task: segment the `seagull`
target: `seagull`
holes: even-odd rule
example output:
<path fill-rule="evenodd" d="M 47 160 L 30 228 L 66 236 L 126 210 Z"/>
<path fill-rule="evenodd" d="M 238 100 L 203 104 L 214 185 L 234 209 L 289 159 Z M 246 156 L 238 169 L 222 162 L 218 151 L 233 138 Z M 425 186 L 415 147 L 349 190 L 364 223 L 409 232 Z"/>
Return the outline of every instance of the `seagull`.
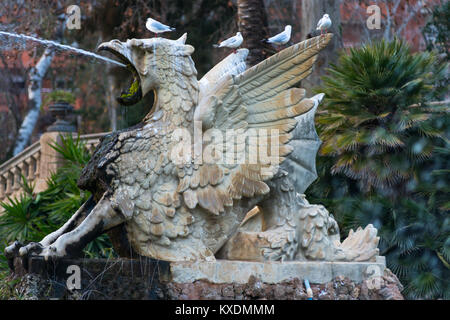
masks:
<path fill-rule="evenodd" d="M 226 47 L 235 49 L 234 51 L 236 54 L 236 49 L 241 45 L 243 41 L 243 36 L 242 38 L 241 32 L 237 32 L 236 35 L 223 41 L 220 44 L 216 45 L 218 44 L 213 45 L 213 47 L 218 48 Z"/>
<path fill-rule="evenodd" d="M 332 24 L 332 22 L 328 14 L 324 14 L 322 18 L 318 22 L 316 30 L 321 30 L 321 36 L 324 29 L 326 34 L 327 31 L 329 27 L 330 28 Z"/>
<path fill-rule="evenodd" d="M 160 33 L 162 33 L 170 31 L 175 31 L 175 28 L 170 27 L 159 22 L 151 18 L 148 18 L 146 24 L 146 28 L 157 35 Z"/>
<path fill-rule="evenodd" d="M 287 25 L 284 30 L 284 31 L 270 38 L 262 40 L 265 42 L 270 43 L 276 45 L 283 45 L 289 42 L 291 36 L 291 32 L 292 28 L 291 25 Z"/>

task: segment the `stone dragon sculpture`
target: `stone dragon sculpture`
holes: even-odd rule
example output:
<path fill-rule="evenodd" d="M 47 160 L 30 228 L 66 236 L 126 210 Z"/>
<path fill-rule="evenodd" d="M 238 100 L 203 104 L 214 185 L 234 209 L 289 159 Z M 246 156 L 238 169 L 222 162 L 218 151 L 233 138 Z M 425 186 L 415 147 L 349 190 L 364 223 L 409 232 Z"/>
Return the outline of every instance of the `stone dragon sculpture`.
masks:
<path fill-rule="evenodd" d="M 114 40 L 100 45 L 98 49 L 109 51 L 128 66 L 134 77 L 131 89 L 119 99 L 125 105 L 134 104 L 150 91 L 155 91 L 154 107 L 138 126 L 122 131 L 114 132 L 103 138 L 78 181 L 80 187 L 92 192 L 92 197 L 58 230 L 45 237 L 41 242 L 24 245 L 16 241 L 4 251 L 8 258 L 35 254 L 50 258 L 76 256 L 91 241 L 104 232 L 108 232 L 116 250 L 122 257 L 134 254 L 170 261 L 212 261 L 216 258 L 258 261 L 281 260 L 370 261 L 378 254 L 377 230 L 370 225 L 351 233 L 342 244 L 339 240 L 339 228 L 333 217 L 323 206 L 309 204 L 302 193 L 316 177 L 315 158 L 320 142 L 314 127 L 314 115 L 324 94 L 306 98 L 304 90 L 294 86 L 310 74 L 318 54 L 330 41 L 332 34 L 316 37 L 294 45 L 248 69 L 245 62 L 249 50 L 241 49 L 231 54 L 198 81 L 194 63 L 191 58 L 194 48 L 186 43 L 186 34 L 177 40 L 158 38 L 148 39 Z M 253 155 L 263 149 L 270 151 L 265 159 L 258 156 L 256 160 L 234 161 L 243 153 Z M 277 132 L 276 138 L 260 139 L 260 132 Z M 206 134 L 211 129 L 227 138 L 222 141 Z M 214 158 L 222 153 L 227 155 L 231 161 L 221 161 Z M 203 161 L 202 156 L 208 150 L 214 161 Z"/>

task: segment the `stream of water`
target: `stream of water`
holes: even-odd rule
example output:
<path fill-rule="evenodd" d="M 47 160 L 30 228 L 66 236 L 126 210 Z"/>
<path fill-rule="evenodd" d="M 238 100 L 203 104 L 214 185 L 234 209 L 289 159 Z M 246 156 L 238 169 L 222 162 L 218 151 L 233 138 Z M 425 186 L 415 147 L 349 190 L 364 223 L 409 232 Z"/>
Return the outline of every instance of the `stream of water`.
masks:
<path fill-rule="evenodd" d="M 68 45 L 64 45 L 54 41 L 41 39 L 35 37 L 22 34 L 18 34 L 4 31 L 0 31 L 0 40 L 2 36 L 11 37 L 17 39 L 21 41 L 31 41 L 36 42 L 42 44 L 47 47 L 55 47 L 62 50 L 66 51 L 70 51 L 86 56 L 97 59 L 102 60 L 106 62 L 115 64 L 122 67 L 126 67 L 127 66 L 119 62 L 94 53 L 86 50 L 76 48 Z"/>

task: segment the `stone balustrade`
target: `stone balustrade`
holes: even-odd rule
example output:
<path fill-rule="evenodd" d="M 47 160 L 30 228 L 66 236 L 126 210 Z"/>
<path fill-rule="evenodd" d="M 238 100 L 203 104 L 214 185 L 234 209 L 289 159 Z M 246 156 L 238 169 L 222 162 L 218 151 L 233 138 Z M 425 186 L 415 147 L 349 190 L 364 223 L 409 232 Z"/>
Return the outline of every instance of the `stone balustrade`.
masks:
<path fill-rule="evenodd" d="M 14 197 L 19 195 L 22 189 L 22 174 L 31 183 L 35 183 L 39 175 L 40 162 L 41 158 L 40 142 L 38 141 L 31 145 L 18 155 L 0 165 L 0 201 L 4 201 L 8 197 Z"/>
<path fill-rule="evenodd" d="M 19 154 L 0 165 L 0 202 L 5 202 L 9 198 L 19 197 L 23 191 L 22 180 L 23 175 L 29 183 L 35 186 L 34 190 L 36 193 L 47 189 L 47 180 L 54 171 L 62 164 L 62 160 L 58 153 L 49 144 L 60 141 L 60 134 L 73 134 L 75 139 L 76 135 L 72 133 L 50 132 L 46 132 L 41 136 L 40 140 L 31 145 Z M 86 148 L 92 153 L 99 142 L 100 138 L 107 133 L 97 133 L 93 134 L 80 135 L 80 139 L 84 141 Z"/>

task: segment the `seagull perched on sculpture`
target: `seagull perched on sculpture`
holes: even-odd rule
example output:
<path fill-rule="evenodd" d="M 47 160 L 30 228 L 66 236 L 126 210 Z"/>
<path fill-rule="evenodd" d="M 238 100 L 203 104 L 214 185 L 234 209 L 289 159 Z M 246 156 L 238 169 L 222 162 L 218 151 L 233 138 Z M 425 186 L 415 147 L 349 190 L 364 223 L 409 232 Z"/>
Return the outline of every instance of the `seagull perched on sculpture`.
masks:
<path fill-rule="evenodd" d="M 331 27 L 332 23 L 332 22 L 328 14 L 324 14 L 322 18 L 318 22 L 316 30 L 320 30 L 321 32 L 321 36 L 323 33 L 323 31 L 324 29 L 326 34 L 328 30 Z"/>
<path fill-rule="evenodd" d="M 274 36 L 267 39 L 264 39 L 263 42 L 269 43 L 275 45 L 280 46 L 285 44 L 288 43 L 291 37 L 291 33 L 292 29 L 291 25 L 287 25 L 284 30 L 284 31 Z"/>
<path fill-rule="evenodd" d="M 213 47 L 218 48 L 224 48 L 222 47 L 230 48 L 234 49 L 235 54 L 236 52 L 238 47 L 242 44 L 243 40 L 243 38 L 241 34 L 241 32 L 237 32 L 235 36 L 229 38 L 221 42 L 217 45 L 218 44 L 213 45 Z"/>
<path fill-rule="evenodd" d="M 146 24 L 146 28 L 152 32 L 155 33 L 156 37 L 159 33 L 174 31 L 177 30 L 174 28 L 161 23 L 158 21 L 151 18 L 148 18 Z"/>

